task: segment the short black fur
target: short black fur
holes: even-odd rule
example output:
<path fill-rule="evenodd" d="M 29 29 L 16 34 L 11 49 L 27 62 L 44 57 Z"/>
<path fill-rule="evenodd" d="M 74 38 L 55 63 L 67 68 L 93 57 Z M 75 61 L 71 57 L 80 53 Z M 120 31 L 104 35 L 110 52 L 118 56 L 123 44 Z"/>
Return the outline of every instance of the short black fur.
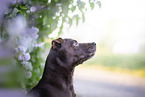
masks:
<path fill-rule="evenodd" d="M 69 39 L 65 39 L 59 38 L 57 39 L 52 41 L 52 46 L 50 50 L 50 52 L 46 60 L 43 76 L 42 77 L 38 84 L 29 92 L 29 95 L 32 95 L 32 97 L 76 97 L 76 94 L 74 93 L 73 82 L 73 75 L 74 69 L 77 65 L 82 63 L 93 56 L 95 54 L 96 48 L 96 44 L 94 43 L 80 43 L 80 44 L 75 40 Z"/>

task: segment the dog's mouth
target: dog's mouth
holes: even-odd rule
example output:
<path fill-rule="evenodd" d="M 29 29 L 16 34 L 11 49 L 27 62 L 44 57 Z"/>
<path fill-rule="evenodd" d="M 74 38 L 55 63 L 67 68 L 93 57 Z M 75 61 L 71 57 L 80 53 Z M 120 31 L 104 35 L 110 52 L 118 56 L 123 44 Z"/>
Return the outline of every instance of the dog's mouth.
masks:
<path fill-rule="evenodd" d="M 95 55 L 95 52 L 94 52 L 92 53 L 91 53 L 85 56 L 81 56 L 79 60 L 78 60 L 73 64 L 77 65 L 81 64 L 87 60 L 91 58 Z"/>

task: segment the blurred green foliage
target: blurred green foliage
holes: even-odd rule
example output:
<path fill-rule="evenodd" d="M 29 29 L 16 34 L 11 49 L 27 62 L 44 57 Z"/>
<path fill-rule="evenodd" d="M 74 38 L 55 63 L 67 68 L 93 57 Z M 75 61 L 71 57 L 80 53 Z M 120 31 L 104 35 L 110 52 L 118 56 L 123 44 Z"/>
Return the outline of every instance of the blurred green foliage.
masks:
<path fill-rule="evenodd" d="M 145 57 L 144 54 L 121 54 L 105 53 L 97 53 L 95 57 L 92 60 L 85 63 L 86 65 L 99 67 L 100 66 L 106 68 L 108 68 L 110 70 L 120 70 L 124 71 L 123 70 L 136 72 L 136 71 L 140 72 L 140 71 L 142 72 L 141 76 L 145 76 L 145 59 L 144 61 Z"/>
<path fill-rule="evenodd" d="M 94 61 L 96 65 L 100 65 L 108 67 L 119 67 L 121 68 L 134 70 L 141 69 L 145 69 L 145 56 L 143 55 L 138 54 L 130 55 L 113 54 L 99 54 L 95 57 Z"/>

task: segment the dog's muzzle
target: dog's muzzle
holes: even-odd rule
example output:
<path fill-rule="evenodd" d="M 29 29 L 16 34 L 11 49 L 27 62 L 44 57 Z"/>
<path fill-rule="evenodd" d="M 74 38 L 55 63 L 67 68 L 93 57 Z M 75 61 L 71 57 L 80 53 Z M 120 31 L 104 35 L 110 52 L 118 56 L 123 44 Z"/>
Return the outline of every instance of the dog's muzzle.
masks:
<path fill-rule="evenodd" d="M 94 41 L 93 43 L 89 43 L 87 49 L 88 50 L 84 52 L 86 52 L 86 54 L 80 56 L 78 61 L 77 61 L 76 65 L 81 64 L 85 61 L 89 59 L 95 55 L 96 49 L 96 43 Z"/>

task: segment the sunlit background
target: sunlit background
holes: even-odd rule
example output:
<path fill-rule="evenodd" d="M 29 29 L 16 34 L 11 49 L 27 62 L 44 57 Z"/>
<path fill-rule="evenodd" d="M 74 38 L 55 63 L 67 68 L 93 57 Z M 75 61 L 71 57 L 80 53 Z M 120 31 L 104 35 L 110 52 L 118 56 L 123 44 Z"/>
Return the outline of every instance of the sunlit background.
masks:
<path fill-rule="evenodd" d="M 85 23 L 80 23 L 78 27 L 75 25 L 68 30 L 66 29 L 63 34 L 62 37 L 67 37 L 74 38 L 82 42 L 89 42 L 93 41 L 97 42 L 97 44 L 101 43 L 103 41 L 107 44 L 105 45 L 111 46 L 112 51 L 113 53 L 128 54 L 130 53 L 133 54 L 141 52 L 142 47 L 145 43 L 145 38 L 144 40 L 145 34 L 145 15 L 144 10 L 145 12 L 145 5 L 144 7 L 145 1 L 143 0 L 137 0 L 139 1 L 133 0 L 101 0 L 102 4 L 101 8 L 95 7 L 96 8 L 92 11 L 93 10 L 88 10 L 88 12 L 84 15 L 86 16 L 86 20 Z M 57 33 L 53 33 L 50 37 L 56 37 L 57 35 Z"/>
<path fill-rule="evenodd" d="M 145 95 L 144 90 L 145 92 L 145 79 L 144 81 L 145 73 L 145 5 L 145 1 L 143 0 L 101 0 L 101 9 L 97 5 L 92 11 L 90 8 L 86 14 L 86 19 L 85 23 L 80 23 L 78 26 L 74 25 L 69 29 L 65 29 L 61 37 L 68 38 L 73 38 L 81 42 L 97 42 L 97 51 L 95 56 L 91 60 L 77 68 L 75 74 L 75 85 L 78 95 L 80 92 L 80 97 L 144 97 Z M 57 36 L 57 32 L 50 35 L 51 38 Z"/>

